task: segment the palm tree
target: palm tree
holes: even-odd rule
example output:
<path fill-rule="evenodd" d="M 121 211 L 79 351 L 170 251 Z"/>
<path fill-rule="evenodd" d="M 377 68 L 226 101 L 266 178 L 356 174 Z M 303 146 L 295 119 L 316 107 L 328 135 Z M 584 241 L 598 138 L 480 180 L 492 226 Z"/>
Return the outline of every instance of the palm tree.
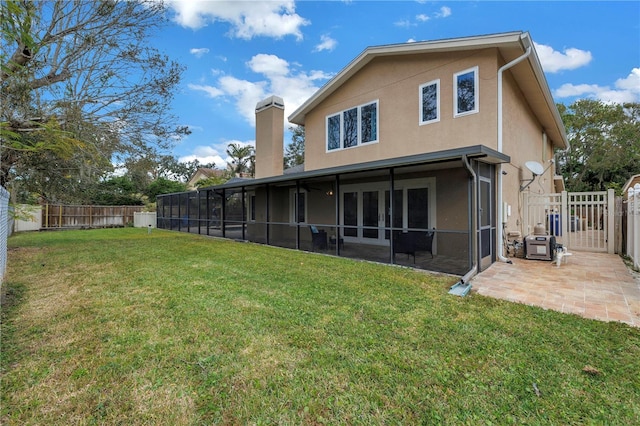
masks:
<path fill-rule="evenodd" d="M 232 159 L 228 166 L 234 176 L 240 177 L 244 174 L 248 174 L 253 177 L 253 165 L 255 158 L 254 148 L 248 144 L 244 146 L 238 143 L 230 143 L 227 148 L 226 153 Z"/>

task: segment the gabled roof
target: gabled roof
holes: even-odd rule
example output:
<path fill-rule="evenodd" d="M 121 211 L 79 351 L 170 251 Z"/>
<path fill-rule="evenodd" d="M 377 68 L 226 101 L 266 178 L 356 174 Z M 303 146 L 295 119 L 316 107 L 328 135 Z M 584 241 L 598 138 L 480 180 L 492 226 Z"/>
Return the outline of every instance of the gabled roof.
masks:
<path fill-rule="evenodd" d="M 640 183 L 640 174 L 635 174 L 637 175 L 634 175 L 627 181 L 623 187 L 622 192 L 623 190 L 623 194 L 625 197 L 628 190 L 628 189 L 634 187 L 635 184 Z"/>
<path fill-rule="evenodd" d="M 287 118 L 289 122 L 304 126 L 306 115 L 331 94 L 337 90 L 347 81 L 375 58 L 387 56 L 426 54 L 440 52 L 448 52 L 497 48 L 506 63 L 522 55 L 530 45 L 533 51 L 526 60 L 527 68 L 521 65 L 515 66 L 509 70 L 513 75 L 535 114 L 542 124 L 547 134 L 557 147 L 563 149 L 569 147 L 563 123 L 556 107 L 534 47 L 528 32 L 512 32 L 470 37 L 446 39 L 431 41 L 406 43 L 368 47 Z"/>

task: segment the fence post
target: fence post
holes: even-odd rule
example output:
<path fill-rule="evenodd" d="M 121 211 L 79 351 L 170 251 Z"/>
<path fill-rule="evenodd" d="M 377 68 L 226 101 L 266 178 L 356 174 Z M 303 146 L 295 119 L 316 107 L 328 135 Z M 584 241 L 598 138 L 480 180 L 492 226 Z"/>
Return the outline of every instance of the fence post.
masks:
<path fill-rule="evenodd" d="M 570 221 L 572 220 L 571 213 L 568 204 L 568 197 L 566 191 L 561 191 L 561 207 L 560 211 L 561 225 L 563 240 L 564 244 L 568 247 L 569 245 L 570 235 L 567 230 L 571 230 L 571 225 Z"/>
<path fill-rule="evenodd" d="M 633 191 L 633 208 L 631 212 L 632 216 L 629 220 L 633 222 L 632 231 L 632 235 L 628 236 L 628 239 L 632 240 L 633 248 L 633 255 L 634 269 L 640 270 L 640 183 L 635 183 Z"/>
<path fill-rule="evenodd" d="M 615 191 L 612 189 L 608 189 L 607 192 L 607 253 L 611 254 L 615 254 Z"/>

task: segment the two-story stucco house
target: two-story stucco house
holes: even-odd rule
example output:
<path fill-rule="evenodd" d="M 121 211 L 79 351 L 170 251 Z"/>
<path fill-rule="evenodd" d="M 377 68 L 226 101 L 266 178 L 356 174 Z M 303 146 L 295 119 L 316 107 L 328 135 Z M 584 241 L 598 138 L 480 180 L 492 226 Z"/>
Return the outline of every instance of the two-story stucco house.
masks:
<path fill-rule="evenodd" d="M 553 150 L 567 148 L 565 131 L 528 32 L 514 32 L 491 35 L 371 47 L 365 50 L 288 117 L 289 122 L 306 127 L 304 170 L 288 173 L 283 171 L 284 102 L 276 95 L 258 103 L 256 110 L 256 150 L 255 179 L 233 181 L 195 193 L 167 195 L 158 201 L 159 227 L 248 240 L 261 243 L 410 266 L 468 276 L 503 258 L 505 233 L 522 230 L 522 184 L 533 177 L 524 164 L 533 160 L 545 166 L 544 172 L 527 191 L 554 192 Z M 218 208 L 222 220 L 212 222 L 211 213 Z"/>

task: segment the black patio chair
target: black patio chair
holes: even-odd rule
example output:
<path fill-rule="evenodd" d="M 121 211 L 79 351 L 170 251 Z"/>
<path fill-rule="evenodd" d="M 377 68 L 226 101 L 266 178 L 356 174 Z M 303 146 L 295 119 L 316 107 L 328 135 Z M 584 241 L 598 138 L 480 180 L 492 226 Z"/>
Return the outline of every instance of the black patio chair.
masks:
<path fill-rule="evenodd" d="M 309 226 L 312 238 L 312 251 L 321 250 L 327 250 L 327 234 L 325 230 L 318 230 L 316 226 L 312 225 Z"/>
<path fill-rule="evenodd" d="M 415 264 L 416 260 L 416 252 L 429 252 L 432 259 L 433 257 L 432 248 L 435 229 L 433 231 L 423 232 L 415 232 L 417 231 L 410 232 L 394 231 L 393 240 L 393 249 L 394 261 L 395 259 L 395 255 L 399 253 L 407 254 L 407 257 L 412 256 Z"/>

